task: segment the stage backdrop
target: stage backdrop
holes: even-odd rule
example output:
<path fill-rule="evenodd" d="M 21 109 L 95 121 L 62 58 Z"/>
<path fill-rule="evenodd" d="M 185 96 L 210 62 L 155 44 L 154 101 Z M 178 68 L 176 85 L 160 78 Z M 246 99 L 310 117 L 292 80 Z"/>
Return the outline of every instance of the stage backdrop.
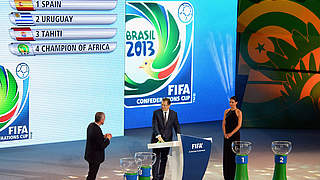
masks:
<path fill-rule="evenodd" d="M 161 98 L 170 97 L 172 104 L 171 109 L 177 111 L 180 123 L 187 123 L 218 120 L 222 120 L 224 109 L 228 108 L 229 97 L 234 95 L 235 74 L 236 34 L 236 20 L 237 0 L 220 1 L 216 0 L 210 1 L 203 1 L 192 0 L 188 1 L 126 1 L 126 29 L 125 38 L 126 42 L 125 61 L 125 101 L 125 128 L 151 127 L 153 111 L 160 108 Z"/>
<path fill-rule="evenodd" d="M 86 129 L 88 124 L 94 121 L 95 112 L 102 111 L 106 113 L 106 121 L 102 128 L 104 132 L 110 132 L 115 136 L 123 136 L 124 123 L 123 108 L 124 54 L 125 4 L 124 0 L 111 1 L 91 0 L 81 0 L 81 4 L 71 0 L 58 1 L 49 1 L 27 0 L 21 1 L 7 0 L 0 2 L 0 129 L 0 147 L 16 146 L 55 142 L 81 140 L 86 139 Z"/>
<path fill-rule="evenodd" d="M 239 87 L 236 91 L 244 92 L 243 97 L 242 109 L 244 113 L 244 125 L 248 127 L 297 128 L 320 128 L 320 24 L 320 1 L 316 0 L 308 0 L 304 1 L 296 0 L 283 0 L 279 1 L 263 0 L 239 0 L 238 20 L 239 46 L 237 81 Z"/>

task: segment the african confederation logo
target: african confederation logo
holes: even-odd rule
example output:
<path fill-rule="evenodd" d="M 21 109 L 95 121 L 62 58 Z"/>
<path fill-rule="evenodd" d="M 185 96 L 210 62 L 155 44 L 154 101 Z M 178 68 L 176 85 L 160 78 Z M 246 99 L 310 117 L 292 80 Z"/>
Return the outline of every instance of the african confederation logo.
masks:
<path fill-rule="evenodd" d="M 4 66 L 0 65 L 0 141 L 6 141 L 15 140 L 28 139 L 29 119 L 29 66 L 25 63 L 20 63 L 17 67 L 12 66 L 6 69 Z M 20 79 L 21 77 L 16 79 L 12 73 L 11 74 L 12 70 L 16 70 L 17 76 L 20 72 L 24 71 L 24 79 Z"/>
<path fill-rule="evenodd" d="M 30 52 L 29 47 L 28 45 L 24 44 L 19 44 L 18 47 L 18 51 L 22 54 L 28 54 Z"/>
<path fill-rule="evenodd" d="M 190 102 L 191 98 L 192 78 L 192 62 L 193 58 L 192 54 L 193 42 L 193 8 L 189 2 L 173 1 L 168 2 L 166 1 L 129 1 L 126 5 L 126 56 L 125 79 L 125 103 L 126 107 L 146 106 L 158 104 L 163 97 L 171 97 L 174 103 L 186 102 Z M 186 96 L 183 101 L 181 95 Z M 180 81 L 176 80 L 180 77 Z"/>

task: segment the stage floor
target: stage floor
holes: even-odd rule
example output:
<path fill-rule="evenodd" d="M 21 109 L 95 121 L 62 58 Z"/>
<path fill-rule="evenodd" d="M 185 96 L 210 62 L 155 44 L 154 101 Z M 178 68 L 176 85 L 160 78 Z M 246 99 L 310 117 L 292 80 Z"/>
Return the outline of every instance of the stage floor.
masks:
<path fill-rule="evenodd" d="M 85 141 L 77 141 L 73 142 L 59 143 L 0 149 L 0 180 L 50 180 L 85 179 L 88 169 L 87 163 L 83 158 L 85 145 Z M 289 140 L 293 142 L 293 151 L 288 155 L 287 175 L 290 180 L 316 179 L 320 180 L 320 130 L 302 130 L 270 129 L 243 128 L 241 131 L 241 140 L 250 140 L 253 144 L 253 149 L 249 156 L 248 170 L 249 172 L 249 179 L 258 180 L 272 180 L 274 162 L 273 154 L 271 150 L 271 142 L 274 140 Z M 119 180 L 123 179 L 119 164 L 119 158 L 133 156 L 135 152 L 144 151 L 148 151 L 146 144 L 150 142 L 151 128 L 142 128 L 140 129 L 126 130 L 124 137 L 114 137 L 106 151 L 106 160 L 101 166 L 98 175 L 99 180 L 106 179 Z M 201 137 L 213 137 L 213 143 L 212 152 L 207 171 L 203 179 L 208 180 L 223 180 L 222 171 L 222 157 L 223 137 L 221 127 L 221 121 L 181 125 L 181 130 L 183 134 Z M 167 165 L 167 177 L 171 174 L 170 164 Z M 165 179 L 171 180 L 169 177 Z"/>

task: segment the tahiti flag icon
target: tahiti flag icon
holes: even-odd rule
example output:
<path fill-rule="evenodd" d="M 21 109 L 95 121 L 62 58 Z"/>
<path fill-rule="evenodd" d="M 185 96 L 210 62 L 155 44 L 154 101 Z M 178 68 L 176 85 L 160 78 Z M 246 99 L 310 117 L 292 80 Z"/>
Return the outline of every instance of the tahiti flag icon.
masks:
<path fill-rule="evenodd" d="M 34 40 L 32 32 L 30 28 L 12 28 L 8 31 L 10 32 L 10 36 L 14 39 L 18 41 L 34 41 L 35 39 Z"/>
<path fill-rule="evenodd" d="M 13 24 L 21 26 L 31 26 L 35 25 L 33 19 L 33 17 L 31 13 L 25 13 L 13 12 L 9 14 L 10 20 Z"/>
<path fill-rule="evenodd" d="M 12 8 L 17 9 L 19 11 L 33 11 L 35 10 L 33 4 L 32 0 L 16 0 L 12 1 L 12 0 L 10 1 L 11 7 L 14 7 Z"/>

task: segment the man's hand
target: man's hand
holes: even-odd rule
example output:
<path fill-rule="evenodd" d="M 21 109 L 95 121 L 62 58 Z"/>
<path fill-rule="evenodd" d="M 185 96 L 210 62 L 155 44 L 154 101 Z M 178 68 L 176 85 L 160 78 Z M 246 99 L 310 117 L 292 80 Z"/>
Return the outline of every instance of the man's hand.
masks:
<path fill-rule="evenodd" d="M 158 136 L 158 141 L 161 141 L 159 142 L 164 143 L 165 142 L 161 136 Z"/>
<path fill-rule="evenodd" d="M 112 137 L 112 134 L 108 133 L 104 135 L 104 138 L 108 138 L 110 141 Z"/>

